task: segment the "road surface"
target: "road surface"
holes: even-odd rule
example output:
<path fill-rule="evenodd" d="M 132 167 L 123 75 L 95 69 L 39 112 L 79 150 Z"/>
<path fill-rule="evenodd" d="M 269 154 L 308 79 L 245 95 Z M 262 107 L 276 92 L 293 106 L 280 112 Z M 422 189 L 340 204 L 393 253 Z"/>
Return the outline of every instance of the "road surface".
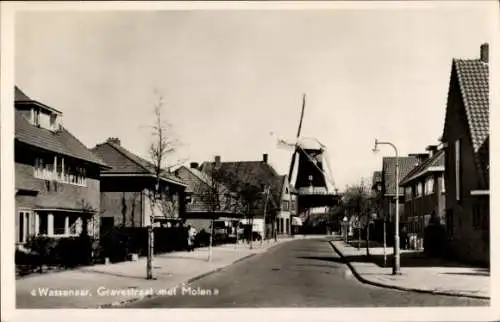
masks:
<path fill-rule="evenodd" d="M 189 285 L 175 289 L 169 295 L 147 299 L 143 301 L 129 304 L 128 308 L 204 308 L 263 307 L 370 307 L 441 306 L 488 306 L 490 301 L 401 291 L 367 285 L 357 280 L 325 239 L 299 239 L 276 246 L 265 253 L 254 256 L 196 281 Z"/>

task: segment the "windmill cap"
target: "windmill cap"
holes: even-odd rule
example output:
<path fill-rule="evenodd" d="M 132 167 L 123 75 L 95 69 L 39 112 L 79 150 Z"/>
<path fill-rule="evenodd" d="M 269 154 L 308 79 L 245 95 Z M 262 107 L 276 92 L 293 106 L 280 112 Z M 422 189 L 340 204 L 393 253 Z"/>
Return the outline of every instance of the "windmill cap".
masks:
<path fill-rule="evenodd" d="M 322 144 L 316 140 L 312 138 L 301 138 L 298 140 L 298 144 L 301 148 L 306 149 L 312 149 L 317 150 L 324 149 L 324 145 L 323 147 Z"/>

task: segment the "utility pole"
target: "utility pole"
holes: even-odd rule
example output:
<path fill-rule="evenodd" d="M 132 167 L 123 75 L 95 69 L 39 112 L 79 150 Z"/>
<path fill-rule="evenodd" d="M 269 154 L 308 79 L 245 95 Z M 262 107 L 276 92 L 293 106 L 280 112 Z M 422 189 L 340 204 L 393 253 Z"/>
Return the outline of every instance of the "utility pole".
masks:
<path fill-rule="evenodd" d="M 367 256 L 370 256 L 369 249 L 369 239 L 370 223 L 371 219 L 368 215 L 366 229 L 366 252 Z"/>
<path fill-rule="evenodd" d="M 399 226 L 399 155 L 397 147 L 393 144 L 389 142 L 381 142 L 376 139 L 374 148 L 372 152 L 378 152 L 377 145 L 389 145 L 394 149 L 395 153 L 396 161 L 395 174 L 396 178 L 395 187 L 395 206 L 396 206 L 394 218 L 395 218 L 394 223 L 394 243 L 393 270 L 392 275 L 401 275 L 400 266 L 400 249 Z M 391 209 L 392 202 L 389 203 Z"/>

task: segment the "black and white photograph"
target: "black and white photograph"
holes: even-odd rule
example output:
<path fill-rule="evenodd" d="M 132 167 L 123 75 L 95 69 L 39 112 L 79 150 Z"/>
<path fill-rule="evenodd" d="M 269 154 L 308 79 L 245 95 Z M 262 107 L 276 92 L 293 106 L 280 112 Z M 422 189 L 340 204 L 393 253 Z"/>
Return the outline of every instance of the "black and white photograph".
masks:
<path fill-rule="evenodd" d="M 183 311 L 195 320 L 269 319 L 274 311 L 282 313 L 272 320 L 313 319 L 321 308 L 324 320 L 378 319 L 403 321 L 441 320 L 494 320 L 494 269 L 498 243 L 490 229 L 499 221 L 490 212 L 490 140 L 491 105 L 497 104 L 498 84 L 494 75 L 497 52 L 499 5 L 497 1 L 455 1 L 196 2 L 2 2 L 2 135 L 2 295 L 9 322 L 48 313 L 56 320 L 67 318 L 61 309 L 81 309 L 117 319 L 150 319 L 136 312 L 159 312 L 181 321 Z"/>

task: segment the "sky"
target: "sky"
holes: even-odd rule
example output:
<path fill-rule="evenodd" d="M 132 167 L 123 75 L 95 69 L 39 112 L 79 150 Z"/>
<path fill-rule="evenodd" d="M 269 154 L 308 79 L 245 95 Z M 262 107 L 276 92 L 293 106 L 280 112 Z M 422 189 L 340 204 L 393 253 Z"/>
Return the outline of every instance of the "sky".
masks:
<path fill-rule="evenodd" d="M 479 58 L 480 44 L 492 41 L 495 1 L 451 3 L 447 1 L 406 8 L 385 6 L 381 9 L 263 10 L 60 11 L 18 12 L 15 21 L 15 83 L 29 96 L 63 112 L 63 125 L 90 148 L 110 137 L 118 137 L 125 148 L 147 159 L 154 117 L 153 110 L 159 94 L 163 96 L 165 104 L 163 112 L 180 144 L 170 161 L 203 162 L 220 155 L 222 161 L 261 160 L 263 152 L 269 154 L 269 161 L 280 174 L 288 173 L 292 150 L 277 146 L 277 137 L 293 141 L 297 132 L 303 92 L 307 97 L 301 136 L 316 138 L 326 146 L 335 185 L 340 190 L 363 179 L 371 180 L 372 172 L 382 168 L 382 157 L 395 155 L 389 147 L 382 147 L 378 155 L 372 152 L 375 138 L 394 143 L 402 154 L 424 152 L 426 145 L 437 144 L 443 129 L 452 58 Z"/>

